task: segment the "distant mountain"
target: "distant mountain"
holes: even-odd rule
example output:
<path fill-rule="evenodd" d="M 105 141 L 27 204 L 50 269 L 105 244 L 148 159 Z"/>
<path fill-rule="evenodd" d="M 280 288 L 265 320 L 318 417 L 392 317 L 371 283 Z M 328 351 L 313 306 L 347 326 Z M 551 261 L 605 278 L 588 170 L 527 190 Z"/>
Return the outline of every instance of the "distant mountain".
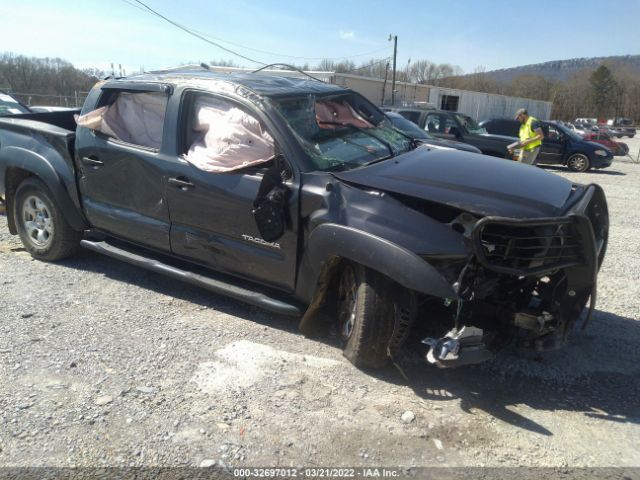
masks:
<path fill-rule="evenodd" d="M 640 55 L 627 55 L 625 56 L 595 57 L 589 58 L 579 58 L 564 60 L 553 61 L 485 72 L 486 77 L 500 83 L 507 84 L 520 75 L 540 75 L 550 80 L 554 80 L 565 81 L 574 74 L 585 69 L 593 70 L 603 63 L 613 70 L 619 67 L 623 67 L 636 73 L 640 73 Z"/>

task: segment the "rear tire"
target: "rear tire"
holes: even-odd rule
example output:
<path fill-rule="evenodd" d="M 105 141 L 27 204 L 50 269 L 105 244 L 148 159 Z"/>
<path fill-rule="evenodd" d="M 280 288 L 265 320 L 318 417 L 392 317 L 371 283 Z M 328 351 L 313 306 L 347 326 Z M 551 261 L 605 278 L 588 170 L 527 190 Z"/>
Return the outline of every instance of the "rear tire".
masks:
<path fill-rule="evenodd" d="M 343 342 L 343 355 L 358 367 L 382 368 L 387 364 L 389 357 L 389 347 L 394 328 L 394 305 L 389 294 L 390 286 L 388 280 L 380 274 L 361 265 L 349 263 L 342 270 L 338 287 L 338 313 L 340 336 Z"/>
<path fill-rule="evenodd" d="M 13 204 L 14 208 L 13 214 L 20 238 L 26 250 L 35 258 L 45 261 L 54 261 L 63 259 L 73 254 L 77 250 L 83 233 L 75 230 L 69 225 L 45 184 L 37 178 L 29 177 L 22 182 L 17 189 Z"/>
<path fill-rule="evenodd" d="M 586 155 L 582 154 L 573 154 L 567 161 L 567 167 L 571 170 L 577 172 L 585 172 L 590 168 L 590 164 L 589 159 Z"/>

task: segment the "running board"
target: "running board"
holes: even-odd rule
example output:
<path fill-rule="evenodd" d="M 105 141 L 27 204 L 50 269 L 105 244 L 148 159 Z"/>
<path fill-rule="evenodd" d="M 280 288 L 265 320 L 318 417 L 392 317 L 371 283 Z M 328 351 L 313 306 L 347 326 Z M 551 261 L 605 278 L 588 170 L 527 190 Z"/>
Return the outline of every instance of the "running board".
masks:
<path fill-rule="evenodd" d="M 276 313 L 291 316 L 301 316 L 303 311 L 300 307 L 258 291 L 251 290 L 220 280 L 179 268 L 162 262 L 156 259 L 126 250 L 103 241 L 81 240 L 81 246 L 93 251 L 170 277 L 246 303 L 254 305 Z"/>

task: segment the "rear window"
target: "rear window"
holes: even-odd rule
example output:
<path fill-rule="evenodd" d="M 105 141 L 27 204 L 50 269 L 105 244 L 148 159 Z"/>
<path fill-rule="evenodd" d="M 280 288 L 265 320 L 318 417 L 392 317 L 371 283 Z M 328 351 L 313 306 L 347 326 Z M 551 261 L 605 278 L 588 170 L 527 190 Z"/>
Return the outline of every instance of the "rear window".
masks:
<path fill-rule="evenodd" d="M 114 139 L 127 143 L 155 150 L 160 150 L 162 142 L 164 122 L 168 98 L 167 93 L 143 92 L 106 91 L 99 104 L 103 106 L 78 118 L 78 125 L 86 127 Z"/>
<path fill-rule="evenodd" d="M 419 124 L 420 116 L 421 112 L 409 111 L 404 110 L 406 111 L 398 111 L 398 113 L 408 120 L 416 124 Z"/>

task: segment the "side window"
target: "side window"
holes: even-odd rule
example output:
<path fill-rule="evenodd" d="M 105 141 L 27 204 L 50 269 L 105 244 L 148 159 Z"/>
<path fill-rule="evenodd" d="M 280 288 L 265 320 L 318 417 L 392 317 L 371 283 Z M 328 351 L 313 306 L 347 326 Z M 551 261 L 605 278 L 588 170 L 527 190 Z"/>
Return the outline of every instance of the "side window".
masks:
<path fill-rule="evenodd" d="M 105 91 L 100 102 L 101 107 L 78 118 L 78 125 L 86 127 L 112 138 L 135 145 L 156 150 L 160 149 L 162 142 L 164 123 L 168 97 L 167 93 L 114 91 Z"/>
<path fill-rule="evenodd" d="M 421 112 L 409 111 L 399 111 L 398 113 L 408 120 L 416 124 L 419 124 L 420 116 Z"/>
<path fill-rule="evenodd" d="M 545 137 L 549 140 L 554 141 L 560 141 L 562 137 L 562 135 L 560 131 L 555 127 L 553 125 L 549 125 L 546 131 L 543 130 L 543 133 L 545 133 Z"/>
<path fill-rule="evenodd" d="M 441 115 L 437 114 L 429 114 L 426 119 L 425 128 L 429 133 L 442 133 L 444 126 Z"/>
<path fill-rule="evenodd" d="M 229 172 L 267 163 L 275 157 L 275 141 L 257 117 L 243 107 L 227 100 L 208 95 L 188 93 L 185 99 L 181 123 L 183 127 L 183 158 L 197 168 L 207 172 L 218 173 Z"/>
<path fill-rule="evenodd" d="M 452 130 L 450 129 L 455 128 L 459 130 L 459 129 L 457 125 L 453 119 L 447 116 L 445 122 L 445 128 L 444 133 L 450 134 Z"/>

